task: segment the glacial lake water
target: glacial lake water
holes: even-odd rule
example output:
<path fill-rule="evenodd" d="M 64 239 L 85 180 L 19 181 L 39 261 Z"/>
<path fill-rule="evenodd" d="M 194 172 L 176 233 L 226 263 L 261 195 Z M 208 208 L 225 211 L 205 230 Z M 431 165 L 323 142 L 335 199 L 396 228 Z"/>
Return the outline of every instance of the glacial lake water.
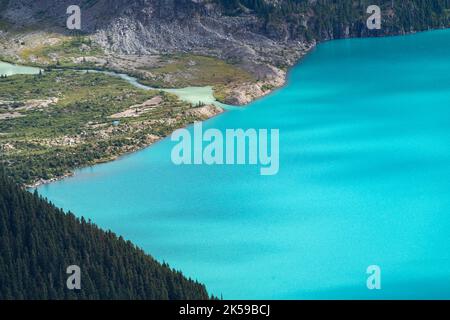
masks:
<path fill-rule="evenodd" d="M 175 88 L 154 88 L 140 83 L 138 79 L 134 77 L 130 76 L 126 74 L 107 71 L 90 70 L 89 72 L 96 72 L 118 77 L 126 81 L 136 87 L 141 89 L 148 90 L 158 90 L 170 93 L 178 96 L 179 99 L 195 105 L 199 103 L 209 104 L 213 104 L 221 107 L 225 109 L 232 109 L 234 107 L 223 104 L 216 100 L 214 96 L 213 87 L 211 86 L 197 87 Z"/>
<path fill-rule="evenodd" d="M 0 61 L 0 75 L 4 75 L 9 76 L 16 74 L 38 74 L 40 70 L 39 68 L 38 68 L 23 66 L 16 65 Z"/>
<path fill-rule="evenodd" d="M 113 162 L 77 171 L 74 177 L 40 187 L 39 192 L 61 207 L 92 220 L 102 228 L 110 229 L 135 243 L 161 261 L 165 261 L 185 274 L 206 284 L 209 291 L 226 299 L 339 299 L 344 298 L 375 299 L 450 298 L 450 30 L 444 30 L 399 37 L 334 41 L 322 44 L 290 71 L 288 85 L 243 109 L 233 110 L 205 122 L 204 128 L 264 128 L 280 130 L 280 173 L 275 176 L 259 176 L 259 168 L 252 166 L 174 166 L 170 157 L 174 143 L 167 139 L 151 147 Z M 382 290 L 368 291 L 366 268 L 371 265 L 381 266 Z"/>

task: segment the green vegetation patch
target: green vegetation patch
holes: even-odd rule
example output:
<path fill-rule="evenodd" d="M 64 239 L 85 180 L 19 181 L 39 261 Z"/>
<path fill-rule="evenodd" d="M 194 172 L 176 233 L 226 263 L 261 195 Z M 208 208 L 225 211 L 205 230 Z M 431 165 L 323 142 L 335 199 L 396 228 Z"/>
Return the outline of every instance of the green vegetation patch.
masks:
<path fill-rule="evenodd" d="M 240 83 L 255 82 L 254 77 L 247 72 L 233 65 L 218 59 L 210 57 L 185 54 L 187 55 L 170 55 L 162 57 L 162 67 L 143 69 L 143 71 L 150 71 L 153 76 L 149 79 L 142 81 L 154 87 L 168 87 L 179 88 L 191 86 L 208 86 L 225 85 L 233 83 Z"/>
<path fill-rule="evenodd" d="M 40 179 L 50 179 L 68 174 L 75 168 L 111 160 L 122 154 L 136 150 L 152 143 L 179 128 L 201 119 L 190 111 L 192 105 L 179 101 L 176 96 L 156 91 L 148 91 L 136 88 L 119 78 L 99 73 L 79 71 L 53 71 L 38 75 L 18 75 L 0 79 L 0 159 L 9 169 L 17 181 L 28 184 L 33 183 Z"/>
<path fill-rule="evenodd" d="M 46 44 L 22 49 L 19 55 L 21 59 L 29 64 L 39 66 L 68 67 L 93 67 L 97 64 L 89 59 L 93 57 L 103 56 L 104 52 L 100 47 L 85 36 L 75 36 L 71 37 L 62 37 L 54 38 L 55 44 Z"/>

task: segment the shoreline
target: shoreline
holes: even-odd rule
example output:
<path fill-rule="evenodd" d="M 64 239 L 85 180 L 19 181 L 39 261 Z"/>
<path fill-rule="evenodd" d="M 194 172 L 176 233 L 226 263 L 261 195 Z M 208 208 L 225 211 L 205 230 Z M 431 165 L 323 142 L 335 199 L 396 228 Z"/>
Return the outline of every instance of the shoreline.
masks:
<path fill-rule="evenodd" d="M 133 146 L 131 150 L 125 152 L 110 158 L 104 159 L 100 159 L 91 165 L 76 167 L 70 171 L 61 176 L 48 179 L 39 179 L 33 183 L 24 185 L 25 189 L 36 189 L 43 186 L 69 178 L 74 176 L 77 170 L 80 170 L 102 164 L 104 164 L 115 161 L 123 157 L 143 150 L 150 147 L 163 140 L 168 138 L 173 133 L 172 131 L 169 135 L 162 137 L 151 143 L 141 147 L 137 146 Z M 261 95 L 257 96 L 247 103 L 243 105 L 230 105 L 231 107 L 240 108 L 244 108 L 254 102 L 272 94 L 278 90 L 283 88 L 287 83 L 287 79 L 291 68 L 299 63 L 315 46 L 314 46 L 304 54 L 288 71 L 283 74 L 283 81 L 281 85 L 265 92 Z M 91 69 L 67 68 L 62 67 L 60 68 L 48 68 L 51 70 L 61 70 L 84 71 L 89 71 L 107 73 L 111 74 L 111 76 L 121 77 L 123 75 L 134 78 L 139 85 L 149 87 L 139 82 L 140 79 L 128 74 L 115 72 L 111 70 Z M 218 112 L 201 121 L 202 122 L 215 118 L 229 111 L 225 108 L 215 105 L 208 105 L 199 108 L 210 107 L 214 107 Z M 154 90 L 171 90 L 174 88 L 155 88 Z M 177 130 L 189 127 L 192 123 L 187 126 L 178 128 Z M 216 102 L 221 104 L 223 103 L 216 99 Z M 177 95 L 178 99 L 182 98 Z M 124 81 L 131 82 L 124 79 Z M 194 111 L 196 109 L 190 109 Z"/>
<path fill-rule="evenodd" d="M 72 177 L 75 175 L 75 171 L 101 164 L 109 163 L 127 155 L 135 153 L 150 147 L 159 142 L 169 137 L 174 132 L 151 143 L 141 147 L 137 146 L 133 146 L 132 149 L 116 156 L 106 159 L 100 160 L 90 165 L 73 168 L 72 171 L 65 174 L 59 177 L 55 177 L 47 180 L 41 179 L 31 184 L 23 186 L 27 189 L 35 189 L 45 185 Z M 308 48 L 304 53 L 283 75 L 283 79 L 280 86 L 275 87 L 258 96 L 254 97 L 247 103 L 240 105 L 230 105 L 239 108 L 245 108 L 250 104 L 266 97 L 283 88 L 287 85 L 290 71 L 291 72 L 292 68 L 299 64 L 304 58 L 308 56 L 310 52 L 317 48 L 319 44 L 331 41 L 354 39 L 365 39 L 363 38 L 347 38 L 343 39 L 331 39 L 315 43 Z M 73 68 L 59 67 L 57 68 L 49 68 L 56 70 L 90 71 L 98 72 L 113 73 L 117 76 L 124 75 L 135 79 L 140 86 L 150 87 L 141 83 L 139 78 L 125 73 L 119 73 L 118 71 L 105 68 Z M 413 31 L 405 34 L 389 35 L 376 38 L 395 37 L 405 36 L 448 29 L 444 27 L 443 28 L 421 31 Z M 201 121 L 202 122 L 209 120 L 227 112 L 229 110 L 213 105 L 217 108 L 221 109 L 221 111 Z M 153 88 L 153 90 L 164 90 L 179 89 L 181 88 Z M 189 124 L 188 126 L 178 128 L 177 130 L 188 127 L 193 124 Z M 35 67 L 36 66 L 24 65 L 21 64 L 21 66 Z M 8 61 L 0 60 L 7 63 L 14 64 Z M 216 99 L 216 102 L 222 103 L 221 102 Z M 181 98 L 177 95 L 180 100 Z M 207 106 L 212 106 L 208 104 Z"/>
<path fill-rule="evenodd" d="M 33 183 L 24 185 L 24 188 L 28 190 L 32 189 L 36 189 L 40 187 L 72 177 L 76 174 L 76 171 L 102 164 L 104 164 L 115 161 L 123 157 L 146 149 L 163 140 L 168 138 L 175 130 L 169 134 L 151 143 L 141 146 L 132 146 L 130 150 L 110 158 L 100 159 L 89 165 L 77 167 L 59 177 L 54 177 L 50 179 L 39 179 Z M 47 70 L 88 71 L 110 74 L 111 76 L 120 77 L 124 76 L 135 79 L 136 85 L 129 80 L 121 78 L 132 85 L 140 88 L 147 87 L 147 90 L 163 90 L 184 89 L 186 88 L 152 88 L 140 82 L 139 78 L 129 74 L 105 68 L 92 68 L 48 67 Z M 312 51 L 317 47 L 317 43 L 313 44 L 301 56 L 287 71 L 283 71 L 282 77 L 280 77 L 279 85 L 268 90 L 259 95 L 253 96 L 247 103 L 240 105 L 229 105 L 230 107 L 239 108 L 245 108 L 252 103 L 264 98 L 285 87 L 288 81 L 289 73 L 293 67 L 294 67 L 299 63 Z M 212 104 L 208 104 L 205 106 L 200 108 L 208 107 L 212 107 L 218 111 L 211 116 L 207 116 L 202 122 L 207 121 L 230 111 L 223 107 Z M 22 64 L 16 64 L 8 61 L 0 60 L 7 63 L 20 66 L 40 68 L 45 70 L 45 67 L 33 66 Z M 178 128 L 176 130 L 186 128 L 192 125 L 192 123 L 186 126 Z M 226 105 L 219 101 L 213 96 L 216 102 L 222 105 Z M 181 101 L 183 99 L 175 93 L 171 93 L 178 97 Z M 253 85 L 258 86 L 258 84 L 254 84 Z"/>
<path fill-rule="evenodd" d="M 105 164 L 118 160 L 123 157 L 142 151 L 168 138 L 177 130 L 189 127 L 194 124 L 192 123 L 187 126 L 178 128 L 171 132 L 169 135 L 162 137 L 150 143 L 143 146 L 133 146 L 132 149 L 120 154 L 114 156 L 109 158 L 100 159 L 93 163 L 89 165 L 77 167 L 72 169 L 71 172 L 68 172 L 63 175 L 58 177 L 54 177 L 50 179 L 40 179 L 33 183 L 24 185 L 24 189 L 36 189 L 43 186 L 66 179 L 75 176 L 76 171 L 84 169 L 93 167 L 98 165 Z M 212 116 L 199 122 L 204 122 L 210 120 L 223 114 L 230 111 L 216 106 L 213 106 L 218 112 Z M 208 105 L 204 107 L 212 107 Z M 195 110 L 194 108 L 190 110 Z"/>

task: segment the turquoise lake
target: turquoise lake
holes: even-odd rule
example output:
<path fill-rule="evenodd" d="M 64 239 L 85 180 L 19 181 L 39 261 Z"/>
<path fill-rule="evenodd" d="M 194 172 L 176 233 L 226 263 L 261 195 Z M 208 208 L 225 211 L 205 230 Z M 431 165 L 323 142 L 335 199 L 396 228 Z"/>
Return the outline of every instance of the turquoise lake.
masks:
<path fill-rule="evenodd" d="M 165 261 L 185 274 L 206 284 L 209 292 L 230 299 L 339 299 L 343 298 L 376 299 L 450 299 L 450 29 L 400 37 L 343 40 L 323 43 L 291 70 L 286 87 L 242 109 L 234 109 L 205 123 L 203 128 L 233 129 L 263 128 L 280 130 L 280 173 L 275 176 L 260 176 L 258 166 L 174 166 L 170 159 L 173 143 L 168 139 L 114 162 L 80 170 L 73 177 L 39 188 L 39 192 L 61 207 L 90 219 L 103 228 L 110 229 L 137 244 L 160 261 Z M 380 265 L 382 272 L 382 291 L 368 291 L 366 268 L 371 265 Z"/>

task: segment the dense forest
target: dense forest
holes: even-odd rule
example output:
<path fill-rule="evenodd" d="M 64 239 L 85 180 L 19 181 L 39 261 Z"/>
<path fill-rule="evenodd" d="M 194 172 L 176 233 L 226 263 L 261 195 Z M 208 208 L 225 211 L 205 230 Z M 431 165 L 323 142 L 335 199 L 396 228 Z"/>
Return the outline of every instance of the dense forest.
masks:
<path fill-rule="evenodd" d="M 391 34 L 399 34 L 449 26 L 450 0 L 381 0 L 377 1 L 367 0 L 318 0 L 314 1 L 308 0 L 215 0 L 223 7 L 226 14 L 234 16 L 250 13 L 256 13 L 264 22 L 262 26 L 264 33 L 275 36 L 283 36 L 295 39 L 318 40 L 318 41 L 353 36 L 373 36 Z M 366 21 L 368 17 L 366 10 L 369 5 L 379 5 L 382 10 L 383 24 L 382 30 L 369 33 L 366 27 Z"/>
<path fill-rule="evenodd" d="M 8 178 L 4 171 L 0 168 L 0 300 L 9 299 L 154 299 L 161 300 L 208 299 L 208 295 L 204 286 L 194 281 L 186 279 L 181 273 L 170 269 L 168 265 L 159 263 L 135 246 L 110 232 L 104 232 L 91 223 L 82 219 L 77 219 L 72 213 L 64 213 L 37 195 L 23 190 Z M 65 284 L 70 274 L 66 274 L 67 266 L 76 265 L 81 268 L 81 290 L 69 290 Z"/>

